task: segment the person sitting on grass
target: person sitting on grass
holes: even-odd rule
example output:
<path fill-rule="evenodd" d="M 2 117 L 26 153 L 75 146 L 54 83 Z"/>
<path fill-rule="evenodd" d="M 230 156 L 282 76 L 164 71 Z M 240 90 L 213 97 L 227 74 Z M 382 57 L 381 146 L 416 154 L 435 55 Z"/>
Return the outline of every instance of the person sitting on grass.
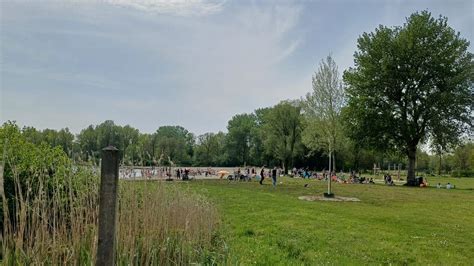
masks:
<path fill-rule="evenodd" d="M 369 184 L 375 184 L 374 180 L 372 179 L 374 178 L 370 178 Z"/>
<path fill-rule="evenodd" d="M 452 187 L 452 185 L 448 182 L 446 186 L 446 189 L 451 189 Z"/>
<path fill-rule="evenodd" d="M 426 179 L 421 178 L 420 188 L 421 187 L 427 187 L 428 185 L 428 183 Z"/>
<path fill-rule="evenodd" d="M 442 188 L 442 187 L 441 183 L 438 183 L 437 186 L 438 190 L 440 188 Z"/>

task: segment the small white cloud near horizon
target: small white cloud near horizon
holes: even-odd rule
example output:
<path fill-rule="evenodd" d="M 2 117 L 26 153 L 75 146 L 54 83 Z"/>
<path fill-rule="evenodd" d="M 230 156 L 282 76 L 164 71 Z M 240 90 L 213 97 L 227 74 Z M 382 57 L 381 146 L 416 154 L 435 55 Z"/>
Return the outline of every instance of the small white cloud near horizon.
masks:
<path fill-rule="evenodd" d="M 173 15 L 182 16 L 201 16 L 208 15 L 220 12 L 222 10 L 226 0 L 216 0 L 212 1 L 206 0 L 105 0 L 105 3 L 124 7 L 128 7 L 147 12 Z"/>

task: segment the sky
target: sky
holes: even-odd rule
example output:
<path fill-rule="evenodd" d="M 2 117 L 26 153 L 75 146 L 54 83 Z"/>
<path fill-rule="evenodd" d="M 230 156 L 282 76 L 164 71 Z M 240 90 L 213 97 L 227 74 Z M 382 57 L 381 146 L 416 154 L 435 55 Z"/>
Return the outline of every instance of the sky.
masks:
<path fill-rule="evenodd" d="M 331 54 L 338 65 L 340 73 L 352 65 L 357 39 L 362 33 L 372 31 L 379 25 L 393 26 L 401 25 L 410 14 L 417 11 L 428 10 L 435 16 L 447 16 L 449 25 L 470 41 L 474 41 L 474 0 L 428 1 L 385 1 L 381 0 L 349 1 L 302 1 L 198 0 L 194 1 L 176 0 L 171 1 L 153 0 L 15 1 L 1 0 L 0 5 L 0 122 L 15 120 L 21 126 L 33 126 L 40 129 L 50 128 L 57 129 L 67 127 L 76 134 L 89 125 L 111 120 L 120 125 L 128 124 L 150 134 L 162 125 L 179 125 L 198 135 L 208 132 L 226 131 L 227 122 L 236 114 L 253 112 L 257 108 L 272 106 L 282 100 L 299 98 L 311 91 L 311 78 L 320 61 Z"/>

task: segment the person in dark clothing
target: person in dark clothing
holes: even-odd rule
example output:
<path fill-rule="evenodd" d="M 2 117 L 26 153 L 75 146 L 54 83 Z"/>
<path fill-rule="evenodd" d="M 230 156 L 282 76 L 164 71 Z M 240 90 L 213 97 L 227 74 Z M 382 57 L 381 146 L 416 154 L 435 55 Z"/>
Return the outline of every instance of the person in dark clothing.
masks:
<path fill-rule="evenodd" d="M 272 183 L 275 188 L 277 181 L 277 169 L 275 166 L 272 171 Z"/>
<path fill-rule="evenodd" d="M 190 173 L 189 169 L 186 168 L 184 172 L 183 180 L 189 180 L 189 171 Z"/>
<path fill-rule="evenodd" d="M 260 185 L 263 185 L 264 175 L 264 168 L 263 166 L 260 172 L 260 177 L 261 175 L 260 182 L 259 180 Z"/>

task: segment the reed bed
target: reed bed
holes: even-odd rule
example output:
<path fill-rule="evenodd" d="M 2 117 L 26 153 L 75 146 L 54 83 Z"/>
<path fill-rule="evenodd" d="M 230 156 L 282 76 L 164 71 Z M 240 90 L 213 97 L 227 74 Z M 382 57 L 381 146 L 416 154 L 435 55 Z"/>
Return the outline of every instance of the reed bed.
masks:
<path fill-rule="evenodd" d="M 95 263 L 97 243 L 99 178 L 92 171 L 85 169 L 72 170 L 68 167 L 57 169 L 52 179 L 50 172 L 38 171 L 28 177 L 21 176 L 12 166 L 14 197 L 3 200 L 3 229 L 1 238 L 2 246 L 0 264 L 8 265 L 90 265 Z M 118 265 L 165 265 L 202 264 L 215 264 L 224 262 L 226 258 L 226 247 L 219 234 L 219 218 L 216 209 L 203 197 L 185 190 L 183 186 L 159 182 L 148 182 L 120 181 L 117 244 L 117 256 L 116 260 Z"/>

